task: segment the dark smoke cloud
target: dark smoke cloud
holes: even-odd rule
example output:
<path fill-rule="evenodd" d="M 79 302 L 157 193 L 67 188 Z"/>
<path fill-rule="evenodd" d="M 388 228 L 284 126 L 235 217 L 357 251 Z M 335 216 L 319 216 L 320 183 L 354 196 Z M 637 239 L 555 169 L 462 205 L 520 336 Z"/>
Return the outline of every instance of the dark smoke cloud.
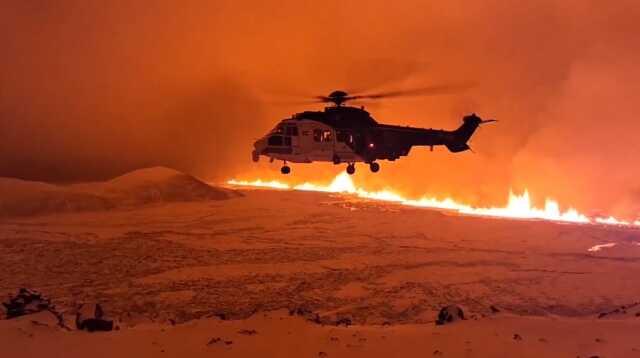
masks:
<path fill-rule="evenodd" d="M 497 0 L 477 2 L 455 1 L 407 1 L 390 6 L 387 1 L 282 1 L 277 4 L 257 1 L 113 2 L 57 1 L 3 2 L 0 11 L 0 175 L 42 180 L 69 181 L 102 179 L 145 165 L 168 165 L 215 181 L 234 176 L 275 175 L 279 165 L 249 162 L 250 143 L 279 120 L 309 106 L 285 105 L 276 102 L 323 94 L 338 87 L 351 90 L 408 88 L 441 83 L 477 82 L 477 87 L 456 95 L 389 101 L 367 106 L 379 121 L 437 128 L 456 128 L 462 115 L 471 111 L 501 120 L 496 126 L 483 128 L 472 141 L 477 154 L 452 155 L 444 151 L 415 150 L 411 156 L 393 164 L 382 163 L 382 172 L 375 176 L 360 172 L 359 178 L 372 186 L 392 186 L 412 195 L 434 192 L 478 204 L 500 204 L 509 188 L 548 194 L 582 209 L 636 216 L 639 189 L 634 180 L 639 174 L 633 162 L 640 149 L 635 137 L 639 72 L 634 65 L 640 60 L 638 41 L 640 11 L 634 1 L 542 1 L 518 3 Z M 321 165 L 294 167 L 297 179 L 329 179 L 341 168 Z"/>
<path fill-rule="evenodd" d="M 103 179 L 143 166 L 166 165 L 207 177 L 221 175 L 221 169 L 230 169 L 247 158 L 246 153 L 233 150 L 239 147 L 246 148 L 257 134 L 253 126 L 264 127 L 265 118 L 261 106 L 247 84 L 222 64 L 223 52 L 218 49 L 221 35 L 218 31 L 198 29 L 210 21 L 220 26 L 214 15 L 207 19 L 195 9 L 186 7 L 174 13 L 170 6 L 159 5 L 73 2 L 17 2 L 2 8 L 2 23 L 7 25 L 1 39 L 4 55 L 0 59 L 0 157 L 0 175 L 51 181 L 70 181 Z"/>

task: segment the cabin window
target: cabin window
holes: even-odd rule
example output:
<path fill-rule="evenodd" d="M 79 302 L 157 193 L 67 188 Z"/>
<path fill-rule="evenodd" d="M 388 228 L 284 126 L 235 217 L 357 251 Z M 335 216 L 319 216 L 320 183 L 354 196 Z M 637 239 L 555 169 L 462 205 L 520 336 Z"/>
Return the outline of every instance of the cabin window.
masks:
<path fill-rule="evenodd" d="M 291 136 L 298 136 L 298 130 L 297 126 L 287 126 L 286 129 L 286 135 Z"/>
<path fill-rule="evenodd" d="M 328 130 L 314 129 L 313 133 L 314 139 L 314 141 L 319 142 L 332 142 L 333 138 L 332 137 L 332 131 Z"/>
<path fill-rule="evenodd" d="M 338 142 L 347 143 L 353 143 L 353 138 L 351 134 L 349 132 L 345 131 L 337 131 L 336 134 L 336 139 Z"/>
<path fill-rule="evenodd" d="M 281 136 L 270 136 L 268 139 L 268 145 L 271 146 L 282 146 L 283 144 L 283 137 Z"/>

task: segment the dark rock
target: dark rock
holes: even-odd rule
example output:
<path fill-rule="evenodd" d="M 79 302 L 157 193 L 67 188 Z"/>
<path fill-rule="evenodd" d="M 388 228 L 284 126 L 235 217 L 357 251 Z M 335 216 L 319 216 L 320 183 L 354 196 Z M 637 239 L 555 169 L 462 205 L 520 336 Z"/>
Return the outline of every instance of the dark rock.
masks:
<path fill-rule="evenodd" d="M 221 338 L 217 337 L 212 337 L 214 338 L 211 338 L 207 344 L 207 345 L 211 345 L 221 342 Z"/>
<path fill-rule="evenodd" d="M 2 303 L 6 311 L 6 318 L 8 319 L 13 318 L 46 310 L 52 309 L 51 301 L 40 293 L 36 291 L 25 288 L 20 288 L 16 296 L 10 297 L 8 301 Z"/>
<path fill-rule="evenodd" d="M 253 329 L 243 329 L 237 332 L 240 334 L 247 335 L 256 335 L 257 333 L 257 331 Z"/>
<path fill-rule="evenodd" d="M 500 311 L 501 310 L 496 307 L 497 306 L 491 305 L 490 308 L 491 312 L 494 313 L 499 313 Z"/>
<path fill-rule="evenodd" d="M 326 357 L 329 355 L 325 352 L 321 351 L 318 353 L 318 357 Z"/>
<path fill-rule="evenodd" d="M 309 309 L 304 307 L 297 307 L 293 308 L 290 308 L 288 311 L 290 316 L 299 316 L 303 317 L 309 321 L 310 321 L 317 324 L 322 324 L 321 318 L 320 318 L 319 314 L 315 313 Z"/>
<path fill-rule="evenodd" d="M 441 309 L 438 315 L 436 322 L 437 325 L 441 325 L 449 323 L 460 320 L 464 320 L 464 312 L 459 306 L 455 305 L 450 305 Z"/>
<path fill-rule="evenodd" d="M 221 320 L 227 320 L 228 318 L 226 314 L 224 313 L 217 313 L 213 314 L 213 317 L 216 317 L 220 319 Z"/>
<path fill-rule="evenodd" d="M 337 320 L 336 319 L 335 325 L 338 326 L 343 325 L 346 327 L 352 325 L 352 321 L 350 318 L 344 317 L 345 318 L 341 318 Z"/>
<path fill-rule="evenodd" d="M 217 345 L 221 345 L 222 344 L 226 346 L 229 346 L 233 344 L 233 341 L 231 340 L 223 340 L 223 339 L 219 337 L 215 337 L 213 338 L 212 338 L 208 341 L 207 346 Z"/>
<path fill-rule="evenodd" d="M 308 322 L 309 321 L 317 324 L 321 324 L 321 320 L 319 314 L 315 313 L 307 317 Z"/>
<path fill-rule="evenodd" d="M 90 332 L 99 331 L 111 331 L 114 327 L 113 320 L 107 319 L 100 304 L 83 304 L 78 310 L 76 314 L 76 327 L 80 330 L 86 330 Z"/>
<path fill-rule="evenodd" d="M 294 308 L 290 308 L 289 311 L 289 315 L 306 316 L 310 315 L 313 313 L 310 309 L 303 307 L 296 307 Z"/>
<path fill-rule="evenodd" d="M 520 335 L 516 333 L 516 334 L 513 335 L 513 339 L 518 341 L 522 340 L 522 336 L 520 336 Z"/>

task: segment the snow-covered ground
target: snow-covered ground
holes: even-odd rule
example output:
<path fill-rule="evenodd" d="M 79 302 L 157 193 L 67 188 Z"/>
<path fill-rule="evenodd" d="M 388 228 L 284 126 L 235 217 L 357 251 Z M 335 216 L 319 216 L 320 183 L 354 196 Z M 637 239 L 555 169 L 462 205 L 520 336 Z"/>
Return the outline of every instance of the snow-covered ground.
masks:
<path fill-rule="evenodd" d="M 119 197 L 133 198 L 135 194 L 101 194 L 126 192 L 133 182 L 134 191 L 148 191 L 148 183 L 135 176 L 120 184 L 111 182 L 108 189 L 77 190 L 108 198 L 116 204 L 100 211 L 77 209 L 61 213 L 41 210 L 38 215 L 5 216 L 0 222 L 0 293 L 4 296 L 26 286 L 47 294 L 59 308 L 71 314 L 80 302 L 101 302 L 109 314 L 117 319 L 121 330 L 91 335 L 32 323 L 29 317 L 0 321 L 0 345 L 7 356 L 43 354 L 70 357 L 99 352 L 98 356 L 257 356 L 367 356 L 509 356 L 634 356 L 640 347 L 634 334 L 640 327 L 636 302 L 640 301 L 640 286 L 635 284 L 640 271 L 639 231 L 620 228 L 458 216 L 450 213 L 323 193 L 247 190 L 239 194 L 214 187 L 212 192 L 225 194 L 223 201 L 197 195 L 171 194 L 171 200 L 136 201 L 137 205 L 118 205 Z M 438 327 L 433 324 L 439 308 L 454 303 L 464 308 L 468 320 Z M 13 186 L 12 201 L 30 197 Z M 334 325 L 346 319 L 354 324 L 348 327 Z M 237 333 L 242 329 L 257 330 L 256 334 Z M 197 192 L 211 192 L 197 182 Z M 304 313 L 289 317 L 288 310 Z"/>

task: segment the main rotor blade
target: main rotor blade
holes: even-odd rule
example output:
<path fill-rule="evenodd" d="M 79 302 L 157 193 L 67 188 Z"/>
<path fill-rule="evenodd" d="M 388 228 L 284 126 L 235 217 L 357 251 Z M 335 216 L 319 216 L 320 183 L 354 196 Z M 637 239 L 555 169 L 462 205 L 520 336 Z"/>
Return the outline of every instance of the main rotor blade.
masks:
<path fill-rule="evenodd" d="M 315 100 L 314 103 L 323 103 L 332 102 L 335 100 L 327 96 L 316 96 L 312 98 L 316 99 Z"/>
<path fill-rule="evenodd" d="M 309 100 L 297 100 L 299 101 L 291 100 L 292 101 L 286 100 L 280 100 L 268 101 L 268 103 L 276 105 L 309 105 L 318 103 L 322 103 L 327 102 L 319 99 L 318 99 L 313 99 Z"/>
<path fill-rule="evenodd" d="M 383 103 L 379 101 L 358 100 L 354 100 L 353 102 L 348 103 L 352 106 L 360 107 L 364 107 L 366 109 L 378 109 L 382 107 Z"/>
<path fill-rule="evenodd" d="M 465 83 L 461 84 L 452 84 L 431 86 L 422 88 L 407 90 L 403 90 L 389 91 L 376 93 L 351 96 L 349 99 L 373 99 L 388 98 L 410 96 L 427 96 L 438 95 L 453 94 L 463 92 L 475 86 L 475 84 L 469 83 Z"/>

